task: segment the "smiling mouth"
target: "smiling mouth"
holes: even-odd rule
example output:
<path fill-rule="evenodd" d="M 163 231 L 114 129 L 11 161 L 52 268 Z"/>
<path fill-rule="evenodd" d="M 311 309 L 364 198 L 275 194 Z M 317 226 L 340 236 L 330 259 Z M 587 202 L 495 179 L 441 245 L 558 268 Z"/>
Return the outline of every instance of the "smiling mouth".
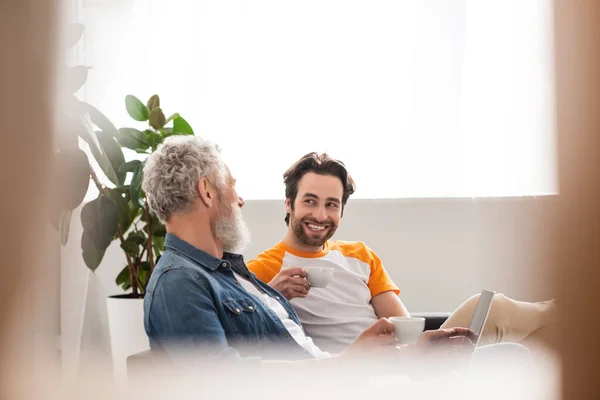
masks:
<path fill-rule="evenodd" d="M 321 232 L 325 231 L 328 227 L 327 225 L 323 225 L 314 223 L 305 223 L 309 230 L 315 232 Z"/>

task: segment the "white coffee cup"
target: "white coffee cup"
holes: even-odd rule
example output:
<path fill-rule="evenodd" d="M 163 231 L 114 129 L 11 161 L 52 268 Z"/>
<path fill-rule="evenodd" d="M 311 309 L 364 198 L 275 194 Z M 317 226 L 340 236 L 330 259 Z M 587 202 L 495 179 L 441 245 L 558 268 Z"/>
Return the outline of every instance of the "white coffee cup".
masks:
<path fill-rule="evenodd" d="M 305 267 L 303 268 L 307 273 L 307 280 L 311 287 L 318 288 L 323 288 L 327 286 L 333 278 L 334 272 L 334 268 L 324 267 Z"/>
<path fill-rule="evenodd" d="M 402 345 L 413 344 L 417 342 L 421 334 L 423 333 L 425 325 L 425 318 L 421 317 L 390 317 L 389 319 L 395 326 L 393 334 L 398 344 Z"/>

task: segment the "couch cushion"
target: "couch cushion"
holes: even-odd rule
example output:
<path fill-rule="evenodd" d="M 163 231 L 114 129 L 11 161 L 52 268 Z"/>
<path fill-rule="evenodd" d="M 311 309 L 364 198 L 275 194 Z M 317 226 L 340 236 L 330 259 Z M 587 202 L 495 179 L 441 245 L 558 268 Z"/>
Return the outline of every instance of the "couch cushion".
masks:
<path fill-rule="evenodd" d="M 425 317 L 425 330 L 434 330 L 439 329 L 444 322 L 448 319 L 451 314 L 450 312 L 412 312 L 410 316 L 417 317 Z"/>

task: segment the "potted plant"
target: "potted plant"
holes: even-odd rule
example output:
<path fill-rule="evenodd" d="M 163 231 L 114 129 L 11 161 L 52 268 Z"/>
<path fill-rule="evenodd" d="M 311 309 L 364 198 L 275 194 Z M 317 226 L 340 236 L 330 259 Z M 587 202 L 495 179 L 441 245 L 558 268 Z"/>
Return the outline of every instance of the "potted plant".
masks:
<path fill-rule="evenodd" d="M 158 95 L 153 95 L 145 104 L 133 95 L 126 95 L 125 104 L 128 113 L 136 122 L 145 124 L 140 129 L 128 127 L 118 129 L 96 108 L 76 98 L 75 94 L 85 83 L 89 68 L 82 66 L 68 68 L 65 105 L 59 118 L 63 132 L 56 141 L 54 172 L 56 189 L 51 203 L 50 218 L 54 226 L 60 233 L 62 245 L 67 244 L 72 211 L 81 205 L 91 183 L 98 191 L 98 197 L 84 205 L 81 211 L 81 221 L 83 228 L 81 239 L 82 257 L 87 267 L 93 272 L 98 268 L 108 247 L 113 241 L 117 241 L 123 251 L 123 268 L 114 280 L 127 294 L 108 297 L 107 303 L 114 368 L 125 368 L 126 356 L 148 348 L 148 341 L 143 328 L 143 313 L 142 302 L 148 282 L 164 248 L 166 228 L 150 210 L 141 186 L 144 161 L 169 135 L 194 135 L 193 129 L 177 112 L 165 118 Z M 83 26 L 73 23 L 70 34 L 71 46 L 75 46 L 83 31 Z M 95 166 L 91 165 L 86 154 L 81 148 L 79 137 L 86 143 L 95 161 Z M 124 154 L 130 154 L 132 159 L 127 161 Z"/>
<path fill-rule="evenodd" d="M 164 226 L 150 210 L 141 186 L 144 161 L 169 135 L 194 135 L 193 130 L 185 120 L 176 113 L 166 118 L 160 106 L 160 98 L 156 95 L 152 96 L 145 105 L 133 95 L 127 95 L 125 101 L 127 111 L 133 119 L 148 124 L 143 130 L 128 127 L 116 129 L 107 120 L 103 121 L 104 130 L 94 132 L 107 157 L 94 153 L 94 157 L 108 181 L 112 184 L 106 186 L 98 176 L 98 172 L 90 167 L 90 178 L 98 190 L 98 197 L 84 206 L 81 213 L 81 221 L 84 230 L 81 239 L 82 256 L 87 266 L 93 271 L 98 267 L 103 258 L 104 253 L 113 240 L 117 240 L 124 253 L 125 266 L 116 278 L 116 283 L 131 293 L 120 296 L 124 298 L 143 298 L 146 287 L 155 265 L 163 250 L 166 231 Z M 135 151 L 139 156 L 132 160 L 126 162 L 122 148 L 126 148 Z M 93 123 L 97 124 L 92 112 L 90 116 Z"/>
<path fill-rule="evenodd" d="M 63 172 L 69 167 L 84 169 L 87 180 L 83 181 L 82 176 L 70 181 L 80 186 L 77 191 L 85 197 L 90 180 L 99 192 L 97 198 L 85 204 L 81 211 L 81 222 L 83 229 L 81 244 L 83 260 L 90 270 L 95 271 L 99 266 L 107 249 L 115 240 L 123 251 L 124 267 L 115 278 L 116 284 L 128 293 L 108 297 L 107 302 L 108 317 L 114 368 L 117 374 L 124 374 L 127 356 L 148 348 L 148 341 L 143 328 L 143 299 L 146 288 L 155 266 L 163 251 L 166 232 L 165 227 L 151 211 L 141 186 L 144 161 L 169 135 L 193 135 L 193 131 L 187 122 L 176 113 L 167 118 L 163 114 L 158 95 L 153 95 L 146 104 L 129 94 L 125 101 L 128 113 L 136 120 L 147 124 L 146 129 L 126 128 L 117 129 L 97 110 L 88 104 L 80 102 L 83 115 L 87 115 L 92 125 L 100 129 L 86 134 L 95 139 L 97 144 L 89 143 L 91 151 L 98 166 L 99 171 L 89 164 L 84 152 L 78 149 L 58 152 L 57 157 L 62 158 Z M 132 160 L 126 161 L 122 148 L 133 150 L 137 156 Z M 64 218 L 70 215 L 70 210 L 60 210 L 58 214 Z M 70 224 L 64 222 L 58 225 L 59 229 Z M 75 173 L 83 175 L 80 169 Z"/>

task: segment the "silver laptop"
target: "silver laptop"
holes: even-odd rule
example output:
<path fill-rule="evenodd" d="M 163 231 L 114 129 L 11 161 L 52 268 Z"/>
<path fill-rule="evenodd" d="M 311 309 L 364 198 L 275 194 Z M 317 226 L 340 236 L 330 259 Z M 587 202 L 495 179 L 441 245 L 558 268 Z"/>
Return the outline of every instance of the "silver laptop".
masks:
<path fill-rule="evenodd" d="M 496 292 L 484 289 L 481 293 L 479 300 L 474 312 L 469 328 L 473 333 L 473 334 L 469 336 L 475 347 L 479 347 L 480 338 L 482 333 L 490 311 L 493 299 Z"/>

